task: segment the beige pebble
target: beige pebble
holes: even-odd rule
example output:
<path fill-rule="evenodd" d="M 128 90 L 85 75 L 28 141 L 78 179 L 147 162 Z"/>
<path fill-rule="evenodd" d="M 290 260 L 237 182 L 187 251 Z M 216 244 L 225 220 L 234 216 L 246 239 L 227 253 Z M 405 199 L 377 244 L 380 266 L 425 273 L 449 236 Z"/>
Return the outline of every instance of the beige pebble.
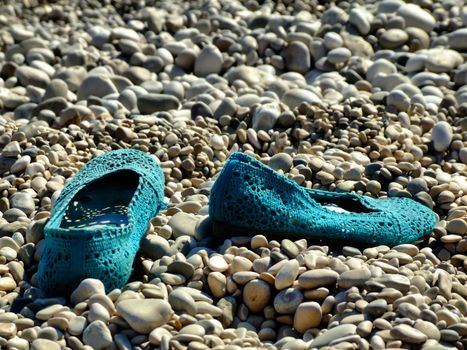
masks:
<path fill-rule="evenodd" d="M 0 291 L 10 291 L 16 288 L 16 283 L 14 279 L 10 277 L 4 277 L 0 278 Z"/>
<path fill-rule="evenodd" d="M 275 285 L 276 289 L 281 290 L 288 287 L 292 286 L 298 274 L 299 270 L 299 264 L 296 259 L 292 259 L 282 266 L 275 278 Z"/>
<path fill-rule="evenodd" d="M 0 322 L 0 337 L 7 338 L 13 337 L 16 333 L 17 332 L 17 328 L 15 324 L 10 322 Z"/>
<path fill-rule="evenodd" d="M 299 276 L 298 282 L 300 287 L 305 289 L 309 289 L 326 286 L 330 286 L 335 285 L 339 275 L 337 272 L 331 270 L 325 269 L 316 269 L 314 270 L 306 271 Z"/>
<path fill-rule="evenodd" d="M 308 329 L 316 327 L 321 323 L 322 314 L 320 305 L 316 302 L 305 302 L 300 304 L 295 312 L 293 324 L 295 329 L 299 332 L 303 333 Z"/>
<path fill-rule="evenodd" d="M 257 236 L 253 236 L 251 240 L 251 247 L 252 249 L 256 249 L 262 247 L 267 247 L 268 245 L 268 241 L 266 237 L 262 235 L 255 235 Z"/>
<path fill-rule="evenodd" d="M 222 272 L 226 271 L 229 267 L 228 263 L 225 260 L 222 256 L 218 255 L 213 255 L 215 256 L 211 256 L 208 262 L 208 265 L 211 270 L 215 272 Z"/>
<path fill-rule="evenodd" d="M 268 304 L 271 297 L 271 290 L 268 284 L 261 280 L 252 280 L 246 284 L 243 290 L 243 300 L 246 305 L 251 312 L 256 313 L 262 311 Z"/>
<path fill-rule="evenodd" d="M 208 285 L 210 289 L 213 296 L 217 298 L 222 298 L 226 293 L 226 287 L 227 283 L 226 276 L 223 274 L 219 272 L 210 272 L 207 279 Z"/>
<path fill-rule="evenodd" d="M 420 331 L 405 324 L 401 324 L 391 328 L 390 335 L 396 339 L 399 339 L 405 342 L 415 344 L 421 344 L 427 340 L 427 336 Z"/>

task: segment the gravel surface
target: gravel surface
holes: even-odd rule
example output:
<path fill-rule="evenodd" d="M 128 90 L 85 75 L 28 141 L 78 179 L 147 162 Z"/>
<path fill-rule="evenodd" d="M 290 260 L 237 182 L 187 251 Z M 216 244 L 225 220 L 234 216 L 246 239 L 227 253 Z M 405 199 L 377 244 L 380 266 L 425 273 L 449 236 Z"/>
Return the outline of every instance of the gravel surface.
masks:
<path fill-rule="evenodd" d="M 467 60 L 467 8 L 462 0 L 404 2 L 396 0 L 346 2 L 230 0 L 170 1 L 130 0 L 3 0 L 0 9 L 0 348 L 21 350 L 90 349 L 294 349 L 462 349 L 467 346 Z M 46 297 L 35 285 L 35 276 L 43 245 L 43 227 L 64 184 L 92 157 L 118 148 L 135 148 L 155 155 L 160 161 L 166 180 L 165 194 L 169 207 L 153 219 L 136 260 L 134 275 L 124 287 L 106 293 L 101 281 L 86 278 L 68 299 Z M 363 194 L 375 197 L 410 197 L 434 209 L 441 220 L 428 240 L 396 246 L 354 247 L 309 240 L 273 240 L 264 236 L 213 239 L 208 212 L 210 188 L 230 152 L 245 151 L 305 187 Z"/>

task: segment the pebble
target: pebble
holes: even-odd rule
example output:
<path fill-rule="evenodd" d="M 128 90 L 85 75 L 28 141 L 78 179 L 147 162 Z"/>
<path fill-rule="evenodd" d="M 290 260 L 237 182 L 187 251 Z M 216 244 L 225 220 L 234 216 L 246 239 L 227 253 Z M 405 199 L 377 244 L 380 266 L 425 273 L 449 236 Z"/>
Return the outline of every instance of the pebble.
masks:
<path fill-rule="evenodd" d="M 262 311 L 268 304 L 271 297 L 271 290 L 268 284 L 261 280 L 256 279 L 249 282 L 244 286 L 243 291 L 243 299 L 245 304 L 251 312 L 256 313 Z"/>
<path fill-rule="evenodd" d="M 396 339 L 398 339 L 408 343 L 415 344 L 419 344 L 423 343 L 427 340 L 427 336 L 418 330 L 409 326 L 410 325 L 400 324 L 391 329 L 390 335 Z"/>
<path fill-rule="evenodd" d="M 163 300 L 155 299 L 129 299 L 119 302 L 116 307 L 118 314 L 130 325 L 133 330 L 142 333 L 147 333 L 169 321 L 173 313 L 172 309 L 169 303 Z"/>
<path fill-rule="evenodd" d="M 304 298 L 303 294 L 299 289 L 293 288 L 288 288 L 279 292 L 276 296 L 274 300 L 274 308 L 278 313 L 283 314 L 293 314 L 297 308 L 302 302 Z"/>
<path fill-rule="evenodd" d="M 91 96 L 102 97 L 119 92 L 109 76 L 105 75 L 96 74 L 92 74 L 85 78 L 81 84 L 77 93 L 78 100 L 84 100 Z"/>
<path fill-rule="evenodd" d="M 303 74 L 304 74 L 310 69 L 311 65 L 311 57 L 310 52 L 307 46 L 303 42 L 297 41 L 293 41 L 287 45 L 282 54 L 285 64 L 286 69 Z"/>
<path fill-rule="evenodd" d="M 275 125 L 279 118 L 280 114 L 280 108 L 277 103 L 267 103 L 262 105 L 256 109 L 253 118 L 252 122 L 252 126 L 255 131 L 263 130 L 267 131 L 274 128 Z"/>
<path fill-rule="evenodd" d="M 194 73 L 198 76 L 206 76 L 210 74 L 216 74 L 220 73 L 222 68 L 223 62 L 223 58 L 221 53 L 217 47 L 213 45 L 206 45 L 201 51 L 197 57 L 194 64 Z"/>
<path fill-rule="evenodd" d="M 141 114 L 152 114 L 156 112 L 175 110 L 179 108 L 180 104 L 177 98 L 173 96 L 164 94 L 153 93 L 149 93 L 138 97 L 137 102 L 137 106 Z"/>
<path fill-rule="evenodd" d="M 339 277 L 338 273 L 334 271 L 325 269 L 315 269 L 313 270 L 307 271 L 303 273 L 299 276 L 298 282 L 300 287 L 304 289 L 312 289 L 321 287 L 334 286 L 336 282 Z"/>
<path fill-rule="evenodd" d="M 342 288 L 349 288 L 355 286 L 360 287 L 358 286 L 363 286 L 366 281 L 371 277 L 370 271 L 366 269 L 356 269 L 352 270 L 346 271 L 339 275 L 337 282 L 338 286 Z"/>
<path fill-rule="evenodd" d="M 329 51 L 327 57 L 328 61 L 334 64 L 339 64 L 347 62 L 350 59 L 351 55 L 351 51 L 348 49 L 344 47 L 338 47 L 340 48 L 336 48 Z"/>
<path fill-rule="evenodd" d="M 218 255 L 214 255 L 216 256 L 212 256 L 209 260 L 208 265 L 211 270 L 217 272 L 222 272 L 226 271 L 229 267 L 229 265 L 222 256 Z"/>
<path fill-rule="evenodd" d="M 102 282 L 96 279 L 89 278 L 83 280 L 73 292 L 70 297 L 71 304 L 77 304 L 89 298 L 94 295 L 99 294 L 105 294 L 105 288 Z"/>
<path fill-rule="evenodd" d="M 408 39 L 409 37 L 407 33 L 401 29 L 393 28 L 394 29 L 389 29 L 384 32 L 379 38 L 381 46 L 386 49 L 394 49 L 399 47 L 405 43 Z"/>
<path fill-rule="evenodd" d="M 196 227 L 200 219 L 193 215 L 188 213 L 180 212 L 171 217 L 168 224 L 172 229 L 173 238 L 177 238 L 183 236 L 187 236 L 194 237 L 196 233 Z"/>
<path fill-rule="evenodd" d="M 460 50 L 465 50 L 467 47 L 466 41 L 467 37 L 467 28 L 462 28 L 454 31 L 448 34 L 448 43 L 451 49 Z"/>
<path fill-rule="evenodd" d="M 311 91 L 303 89 L 292 89 L 284 94 L 282 98 L 283 103 L 285 103 L 291 110 L 304 102 L 312 104 L 315 103 L 320 104 L 321 102 L 320 98 L 316 94 Z"/>
<path fill-rule="evenodd" d="M 88 345 L 97 350 L 105 349 L 113 343 L 112 339 L 112 335 L 109 329 L 104 322 L 100 321 L 101 320 L 97 320 L 90 323 L 86 328 L 83 333 L 83 340 L 84 344 Z"/>
<path fill-rule="evenodd" d="M 350 324 L 345 324 L 343 325 L 339 325 L 327 330 L 322 334 L 314 338 L 310 344 L 310 347 L 314 347 L 317 348 L 328 345 L 331 342 L 336 339 L 342 338 L 349 335 L 355 334 L 357 326 Z"/>
<path fill-rule="evenodd" d="M 295 330 L 302 333 L 311 328 L 317 327 L 321 322 L 322 314 L 320 305 L 316 302 L 305 302 L 300 304 L 296 310 L 294 317 L 293 324 Z"/>
<path fill-rule="evenodd" d="M 441 121 L 435 124 L 432 130 L 432 137 L 434 149 L 438 152 L 445 152 L 451 143 L 453 138 L 452 127 L 446 122 Z"/>
<path fill-rule="evenodd" d="M 285 172 L 290 170 L 293 161 L 292 157 L 288 154 L 284 153 L 278 153 L 271 157 L 269 161 L 269 166 L 273 169 L 277 171 L 277 170 L 281 170 Z"/>
<path fill-rule="evenodd" d="M 35 339 L 31 344 L 31 350 L 60 350 L 61 346 L 57 343 L 53 341 L 45 339 Z"/>
<path fill-rule="evenodd" d="M 299 270 L 299 265 L 298 260 L 294 259 L 287 262 L 281 267 L 276 276 L 275 281 L 275 286 L 277 290 L 281 290 L 285 288 L 290 287 L 294 282 L 297 277 Z"/>
<path fill-rule="evenodd" d="M 421 29 L 427 32 L 431 32 L 434 28 L 436 24 L 435 18 L 428 12 L 423 9 L 419 6 L 415 4 L 404 4 L 397 9 L 397 15 L 401 16 L 404 20 L 407 27 L 416 27 Z"/>
<path fill-rule="evenodd" d="M 44 72 L 38 69 L 32 67 L 26 66 L 22 66 L 16 69 L 16 76 L 19 82 L 25 87 L 30 85 L 39 87 L 40 88 L 45 88 L 49 84 L 50 80 L 49 76 Z"/>

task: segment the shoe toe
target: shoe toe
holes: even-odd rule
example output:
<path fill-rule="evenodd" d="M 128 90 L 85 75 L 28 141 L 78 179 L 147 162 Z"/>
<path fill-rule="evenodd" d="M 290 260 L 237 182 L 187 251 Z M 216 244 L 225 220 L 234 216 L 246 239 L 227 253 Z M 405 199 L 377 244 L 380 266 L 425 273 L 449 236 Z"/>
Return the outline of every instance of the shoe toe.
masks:
<path fill-rule="evenodd" d="M 427 207 L 409 198 L 388 198 L 390 199 L 379 201 L 382 203 L 386 202 L 386 210 L 391 213 L 391 215 L 398 224 L 400 235 L 401 243 L 406 243 L 415 241 L 431 233 L 433 230 L 436 223 L 436 217 L 434 212 Z"/>

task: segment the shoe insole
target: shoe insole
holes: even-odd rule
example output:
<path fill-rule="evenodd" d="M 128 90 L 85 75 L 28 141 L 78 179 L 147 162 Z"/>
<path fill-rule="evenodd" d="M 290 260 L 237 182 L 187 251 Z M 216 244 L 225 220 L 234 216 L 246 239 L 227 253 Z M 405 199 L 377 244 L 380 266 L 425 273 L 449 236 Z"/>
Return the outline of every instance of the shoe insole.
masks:
<path fill-rule="evenodd" d="M 137 173 L 127 170 L 121 170 L 102 177 L 90 183 L 80 190 L 72 199 L 62 219 L 61 227 L 66 229 L 77 228 L 81 228 L 96 229 L 104 227 L 125 227 L 128 223 L 128 207 L 139 184 L 139 177 Z"/>
<path fill-rule="evenodd" d="M 351 212 L 342 208 L 335 204 L 323 204 L 325 205 L 321 205 L 328 210 L 340 213 L 348 213 L 350 214 Z"/>
<path fill-rule="evenodd" d="M 309 191 L 310 197 L 317 202 L 323 207 L 329 210 L 342 213 L 370 213 L 376 211 L 365 206 L 361 201 L 354 197 L 348 196 L 341 197 L 337 197 L 333 196 L 332 192 L 326 193 L 321 193 Z"/>

